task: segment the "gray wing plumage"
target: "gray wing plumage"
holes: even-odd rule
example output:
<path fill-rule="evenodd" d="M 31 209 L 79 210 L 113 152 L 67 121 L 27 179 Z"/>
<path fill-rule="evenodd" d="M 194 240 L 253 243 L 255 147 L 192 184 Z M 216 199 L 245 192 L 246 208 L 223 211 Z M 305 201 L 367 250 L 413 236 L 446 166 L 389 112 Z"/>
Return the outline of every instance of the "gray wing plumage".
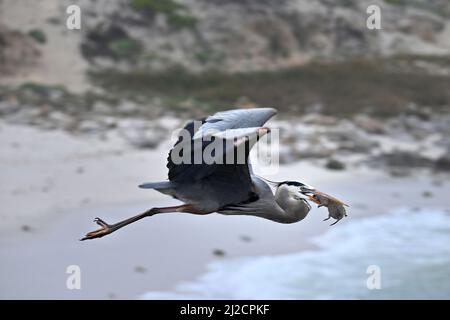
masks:
<path fill-rule="evenodd" d="M 253 109 L 237 109 L 219 112 L 206 118 L 204 123 L 195 134 L 194 138 L 197 138 L 209 130 L 223 131 L 231 129 L 236 129 L 258 127 L 262 126 L 272 117 L 276 114 L 276 110 L 272 108 L 257 108 Z"/>
<path fill-rule="evenodd" d="M 201 148 L 203 150 L 215 139 L 232 139 L 241 138 L 247 134 L 263 126 L 272 116 L 276 114 L 276 110 L 271 108 L 260 108 L 256 109 L 242 109 L 219 112 L 202 120 L 201 126 L 196 130 L 193 122 L 188 123 L 184 129 L 188 131 L 192 139 L 187 142 L 191 144 L 191 163 L 186 163 L 176 164 L 172 159 L 173 148 L 169 153 L 167 167 L 169 170 L 168 177 L 172 184 L 177 186 L 176 188 L 181 190 L 184 187 L 198 185 L 206 194 L 199 195 L 204 199 L 209 198 L 213 198 L 220 206 L 232 203 L 237 203 L 245 201 L 254 197 L 252 190 L 252 181 L 250 171 L 248 164 L 248 153 L 253 145 L 247 145 L 245 152 L 245 163 L 237 164 L 238 163 L 208 164 L 202 162 L 194 165 L 194 140 L 206 135 L 213 129 L 217 134 L 212 137 L 211 141 L 202 141 Z M 180 137 L 174 147 L 181 143 L 184 143 Z M 229 150 L 224 150 L 224 157 Z M 231 133 L 224 136 L 223 132 Z M 248 130 L 238 130 L 248 128 Z M 190 197 L 195 196 L 191 193 Z"/>

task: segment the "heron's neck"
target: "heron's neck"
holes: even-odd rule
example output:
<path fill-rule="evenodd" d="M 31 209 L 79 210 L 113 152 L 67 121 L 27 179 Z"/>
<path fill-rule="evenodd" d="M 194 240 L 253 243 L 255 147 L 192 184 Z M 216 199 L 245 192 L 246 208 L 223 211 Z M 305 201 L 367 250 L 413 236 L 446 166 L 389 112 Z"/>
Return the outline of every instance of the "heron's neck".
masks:
<path fill-rule="evenodd" d="M 275 199 L 278 205 L 284 212 L 287 219 L 295 221 L 299 221 L 305 218 L 309 212 L 309 208 L 304 202 L 300 200 L 294 199 L 292 195 L 286 187 L 280 186 L 277 190 L 275 194 Z"/>

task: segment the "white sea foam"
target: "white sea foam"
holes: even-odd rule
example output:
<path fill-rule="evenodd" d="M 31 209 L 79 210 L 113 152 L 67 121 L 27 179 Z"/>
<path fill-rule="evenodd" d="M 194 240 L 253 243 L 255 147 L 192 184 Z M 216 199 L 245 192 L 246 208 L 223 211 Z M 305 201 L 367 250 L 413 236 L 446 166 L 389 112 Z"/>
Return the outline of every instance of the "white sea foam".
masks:
<path fill-rule="evenodd" d="M 173 292 L 147 292 L 141 297 L 145 299 L 343 299 L 450 298 L 450 214 L 442 210 L 414 210 L 400 207 L 391 213 L 365 219 L 355 220 L 330 229 L 330 231 L 311 240 L 321 249 L 286 255 L 243 258 L 211 263 L 208 267 L 208 271 L 193 281 L 178 284 Z M 378 265 L 381 270 L 381 290 L 368 290 L 366 283 L 369 276 L 366 272 L 369 265 Z"/>

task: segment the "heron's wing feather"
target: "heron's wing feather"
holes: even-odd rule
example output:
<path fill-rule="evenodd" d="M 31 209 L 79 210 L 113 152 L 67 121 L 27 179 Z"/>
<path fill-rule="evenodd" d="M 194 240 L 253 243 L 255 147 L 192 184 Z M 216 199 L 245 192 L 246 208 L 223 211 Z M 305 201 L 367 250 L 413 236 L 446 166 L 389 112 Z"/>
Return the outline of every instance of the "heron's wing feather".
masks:
<path fill-rule="evenodd" d="M 194 154 L 201 157 L 202 153 L 197 151 L 203 150 L 213 141 L 218 138 L 228 140 L 236 139 L 255 134 L 255 129 L 261 126 L 276 113 L 276 110 L 269 108 L 262 108 L 258 109 L 242 109 L 219 112 L 200 121 L 194 121 L 187 124 L 183 129 L 178 140 L 169 154 L 167 166 L 169 170 L 169 180 L 173 181 L 188 180 L 198 180 L 210 174 L 217 169 L 216 165 L 208 165 L 201 160 L 195 162 Z M 232 147 L 221 151 L 222 155 L 235 150 Z M 194 141 L 212 134 L 212 139 L 203 139 L 203 141 Z M 250 147 L 256 143 L 255 139 L 249 139 Z M 188 149 L 190 149 L 190 155 L 182 154 Z M 224 144 L 225 148 L 230 144 Z M 182 155 L 182 161 L 179 160 Z M 188 146 L 189 148 L 182 148 Z"/>
<path fill-rule="evenodd" d="M 234 110 L 218 113 L 203 120 L 196 130 L 194 122 L 188 123 L 184 129 L 190 133 L 193 138 L 186 141 L 185 137 L 180 137 L 168 157 L 169 180 L 179 184 L 201 182 L 211 187 L 211 193 L 220 195 L 221 202 L 234 201 L 244 201 L 251 192 L 252 184 L 248 164 L 248 153 L 257 140 L 257 130 L 276 112 L 272 109 L 251 109 L 247 110 Z M 222 163 L 206 163 L 202 156 L 196 161 L 194 153 L 201 154 L 213 142 L 220 140 L 224 143 L 221 148 L 215 149 L 214 159 L 223 158 Z M 229 163 L 226 158 L 232 150 L 235 160 Z M 180 163 L 180 155 L 189 161 Z M 175 157 L 178 152 L 178 161 L 175 161 Z M 187 149 L 188 155 L 183 154 Z M 243 158 L 236 158 L 243 154 Z M 181 148 L 188 146 L 191 148 Z"/>
<path fill-rule="evenodd" d="M 217 131 L 213 129 L 212 129 L 202 132 L 202 135 L 197 135 L 198 131 L 194 136 L 193 140 L 210 139 L 208 138 L 213 137 L 231 140 L 249 136 L 254 135 L 256 134 L 257 130 L 261 128 L 260 126 L 256 127 L 251 127 L 231 129 L 226 129 L 222 131 Z"/>
<path fill-rule="evenodd" d="M 231 129 L 258 127 L 262 127 L 268 120 L 276 114 L 276 110 L 271 108 L 257 108 L 253 109 L 237 109 L 219 112 L 206 118 L 202 126 L 195 132 L 194 139 L 202 136 L 206 131 L 214 131 L 219 132 Z"/>
<path fill-rule="evenodd" d="M 232 129 L 209 136 L 208 140 L 194 139 L 187 141 L 179 141 L 169 153 L 167 168 L 169 168 L 169 180 L 174 182 L 193 181 L 199 180 L 219 170 L 226 170 L 221 167 L 236 167 L 243 165 L 249 172 L 248 163 L 248 156 L 250 151 L 261 136 L 269 131 L 260 131 L 261 128 L 246 128 L 244 129 Z"/>

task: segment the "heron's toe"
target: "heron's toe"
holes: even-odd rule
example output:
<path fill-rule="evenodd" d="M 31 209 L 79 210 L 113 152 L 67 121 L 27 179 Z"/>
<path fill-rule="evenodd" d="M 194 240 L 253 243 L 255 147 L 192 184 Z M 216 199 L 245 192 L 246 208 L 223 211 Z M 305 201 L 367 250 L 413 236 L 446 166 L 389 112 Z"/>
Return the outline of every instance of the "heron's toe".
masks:
<path fill-rule="evenodd" d="M 100 218 L 96 218 L 95 217 L 94 222 L 101 226 L 101 228 L 88 233 L 83 238 L 79 240 L 81 241 L 88 240 L 102 237 L 109 234 L 113 231 L 110 225 L 109 225 L 101 219 Z"/>
<path fill-rule="evenodd" d="M 94 220 L 94 222 L 103 227 L 108 228 L 109 226 L 106 222 L 99 218 L 97 216 Z"/>

